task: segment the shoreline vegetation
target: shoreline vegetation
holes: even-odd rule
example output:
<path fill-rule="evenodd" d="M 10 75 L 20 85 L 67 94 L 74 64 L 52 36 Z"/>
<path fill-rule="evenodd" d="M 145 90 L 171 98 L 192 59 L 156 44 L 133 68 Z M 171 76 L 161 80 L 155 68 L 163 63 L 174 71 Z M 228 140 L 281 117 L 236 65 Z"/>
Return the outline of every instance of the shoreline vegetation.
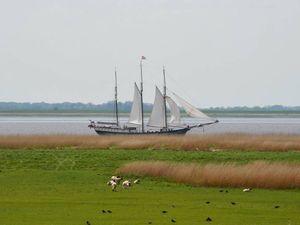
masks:
<path fill-rule="evenodd" d="M 173 150 L 196 151 L 208 151 L 212 152 L 225 151 L 276 151 L 280 152 L 293 151 L 300 151 L 300 135 L 258 135 L 236 134 L 220 134 L 218 135 L 203 135 L 176 136 L 178 137 L 170 136 L 106 136 L 74 135 L 16 135 L 0 136 L 0 149 L 62 149 L 66 148 L 79 149 L 128 149 L 151 150 Z"/>
<path fill-rule="evenodd" d="M 0 117 L 58 117 L 106 117 L 110 118 L 113 116 L 113 112 L 109 112 L 93 111 L 89 112 L 83 111 L 0 111 Z M 207 111 L 203 110 L 204 113 L 211 117 L 225 117 L 229 118 L 233 117 L 244 118 L 300 118 L 300 111 L 288 111 L 266 112 L 248 112 L 238 111 L 234 112 L 218 111 Z M 128 117 L 130 113 L 126 112 L 122 112 L 118 114 L 121 117 Z M 145 117 L 150 116 L 150 112 L 145 112 Z M 182 113 L 183 116 L 186 116 L 186 113 Z"/>
<path fill-rule="evenodd" d="M 126 164 L 120 167 L 116 172 L 123 175 L 128 175 L 154 177 L 161 177 L 174 182 L 188 184 L 195 186 L 210 187 L 241 187 L 264 188 L 287 189 L 300 188 L 300 165 L 275 162 L 257 161 L 238 166 L 236 163 L 229 163 L 215 164 L 209 163 L 202 165 L 191 163 L 180 163 L 157 161 L 140 161 Z"/>
<path fill-rule="evenodd" d="M 112 116 L 114 111 L 115 103 L 112 101 L 100 104 L 74 102 L 52 103 L 38 102 L 34 103 L 26 102 L 22 103 L 14 102 L 0 102 L 0 116 L 95 116 Z M 269 105 L 271 106 L 255 106 L 251 107 L 245 106 L 223 107 L 219 107 L 201 108 L 202 111 L 212 117 L 300 117 L 300 106 Z M 118 105 L 120 116 L 128 116 L 131 110 L 132 104 L 131 100 L 124 102 L 119 102 Z M 149 115 L 152 110 L 153 104 L 149 103 L 144 103 L 144 111 L 146 115 Z M 184 115 L 184 110 L 181 111 Z"/>

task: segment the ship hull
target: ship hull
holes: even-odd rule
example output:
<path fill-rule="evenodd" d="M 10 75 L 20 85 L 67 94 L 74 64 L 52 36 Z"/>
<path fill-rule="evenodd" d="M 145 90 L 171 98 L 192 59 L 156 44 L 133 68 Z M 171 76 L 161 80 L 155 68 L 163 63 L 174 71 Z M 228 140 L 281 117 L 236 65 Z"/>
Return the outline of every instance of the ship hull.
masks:
<path fill-rule="evenodd" d="M 96 133 L 99 135 L 147 135 L 145 136 L 152 135 L 184 135 L 191 129 L 189 128 L 180 128 L 182 129 L 171 130 L 161 131 L 137 132 L 129 132 L 126 130 L 119 129 L 117 130 L 109 130 L 95 129 Z"/>

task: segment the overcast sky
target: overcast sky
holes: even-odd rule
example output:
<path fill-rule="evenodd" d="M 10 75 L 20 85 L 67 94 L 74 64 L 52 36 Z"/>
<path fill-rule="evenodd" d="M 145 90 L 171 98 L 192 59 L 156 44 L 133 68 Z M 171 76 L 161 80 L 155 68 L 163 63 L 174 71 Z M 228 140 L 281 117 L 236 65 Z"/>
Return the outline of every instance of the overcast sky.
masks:
<path fill-rule="evenodd" d="M 170 89 L 198 107 L 248 105 L 247 106 L 280 104 L 289 105 L 300 105 L 300 0 L 294 0 L 106 0 L 34 0 L 0 0 L 0 101 L 35 102 L 65 102 L 63 101 L 101 103 L 114 99 L 114 67 L 118 67 L 119 87 L 119 99 L 123 101 L 133 99 L 133 82 L 140 82 L 139 61 L 142 55 L 148 58 L 144 62 L 144 87 L 145 101 L 152 102 L 154 98 L 154 85 L 162 86 L 162 66 L 166 65 L 167 83 Z"/>

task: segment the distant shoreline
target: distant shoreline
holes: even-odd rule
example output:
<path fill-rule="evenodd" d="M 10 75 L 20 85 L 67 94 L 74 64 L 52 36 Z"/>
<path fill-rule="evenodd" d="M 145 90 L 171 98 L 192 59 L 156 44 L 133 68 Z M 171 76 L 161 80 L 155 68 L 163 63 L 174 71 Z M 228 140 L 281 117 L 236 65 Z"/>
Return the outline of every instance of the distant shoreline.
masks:
<path fill-rule="evenodd" d="M 46 112 L 33 112 L 35 111 L 30 112 L 26 112 L 22 111 L 24 112 L 0 112 L 0 117 L 9 117 L 13 116 L 18 117 L 18 116 L 23 117 L 112 117 L 114 113 L 110 112 L 74 112 L 76 111 L 70 112 Z M 229 112 L 205 111 L 206 114 L 211 117 L 225 117 L 232 118 L 230 117 L 253 118 L 272 118 L 272 117 L 276 118 L 280 117 L 281 118 L 300 118 L 300 112 L 297 111 L 295 112 L 282 111 L 278 112 Z M 130 113 L 120 113 L 119 116 L 124 117 L 128 117 Z M 150 115 L 150 113 L 145 113 L 146 117 Z M 184 113 L 183 116 L 185 115 Z"/>

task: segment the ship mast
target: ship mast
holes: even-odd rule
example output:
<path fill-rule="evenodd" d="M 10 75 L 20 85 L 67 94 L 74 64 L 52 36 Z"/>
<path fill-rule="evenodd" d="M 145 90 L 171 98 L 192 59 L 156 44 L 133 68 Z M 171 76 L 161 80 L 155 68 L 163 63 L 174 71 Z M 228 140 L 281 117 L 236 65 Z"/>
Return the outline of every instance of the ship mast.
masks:
<path fill-rule="evenodd" d="M 167 122 L 167 114 L 166 99 L 166 83 L 165 72 L 165 68 L 163 65 L 163 71 L 164 85 L 163 90 L 164 88 L 163 98 L 164 96 L 164 112 L 165 116 L 164 114 L 165 118 L 165 128 L 166 128 L 168 127 Z"/>
<path fill-rule="evenodd" d="M 118 102 L 117 95 L 118 97 L 117 92 L 117 71 L 115 67 L 115 107 L 116 119 L 116 123 L 118 127 L 119 125 L 118 110 Z"/>
<path fill-rule="evenodd" d="M 146 59 L 146 57 L 142 56 L 140 62 L 140 68 L 141 82 L 140 86 L 141 102 L 141 106 L 142 122 L 142 133 L 144 133 L 144 114 L 143 99 L 143 76 L 142 61 Z"/>

